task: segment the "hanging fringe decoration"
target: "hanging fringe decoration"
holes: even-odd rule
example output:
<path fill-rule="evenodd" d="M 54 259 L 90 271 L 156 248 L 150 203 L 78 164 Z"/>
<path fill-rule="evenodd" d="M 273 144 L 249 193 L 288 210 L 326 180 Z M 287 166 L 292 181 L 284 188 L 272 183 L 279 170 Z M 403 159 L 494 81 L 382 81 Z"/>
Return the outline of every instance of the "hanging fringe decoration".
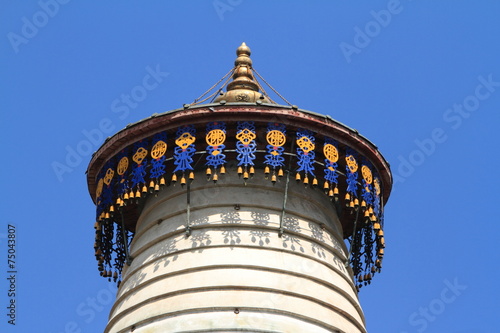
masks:
<path fill-rule="evenodd" d="M 226 126 L 224 122 L 213 122 L 207 124 L 206 135 L 206 141 L 208 145 L 206 149 L 207 151 L 206 164 L 207 168 L 206 172 L 207 176 L 207 180 L 213 179 L 214 183 L 218 181 L 218 172 L 217 168 L 221 167 L 219 170 L 220 174 L 225 174 L 225 168 L 224 164 L 226 163 L 226 156 L 222 153 L 225 147 L 224 143 L 226 138 Z"/>
<path fill-rule="evenodd" d="M 238 165 L 238 175 L 244 177 L 242 178 L 246 181 L 248 178 L 253 176 L 255 171 L 254 166 L 255 155 L 256 147 L 257 146 L 255 141 L 256 135 L 254 122 L 237 122 L 237 133 L 236 137 L 237 141 L 236 146 Z"/>
<path fill-rule="evenodd" d="M 346 207 L 353 209 L 357 209 L 359 206 L 359 200 L 357 197 L 357 183 L 358 173 L 357 175 L 358 165 L 355 155 L 356 153 L 352 149 L 348 148 L 346 150 L 346 158 L 345 156 L 346 163 L 347 191 L 346 189 L 345 199 Z"/>
<path fill-rule="evenodd" d="M 380 227 L 383 228 L 383 216 L 381 208 L 381 202 L 380 198 L 381 192 L 381 188 L 380 181 L 378 177 L 374 177 L 373 182 L 374 191 L 373 194 L 373 208 L 374 214 L 380 224 Z"/>
<path fill-rule="evenodd" d="M 147 193 L 158 193 L 165 184 L 165 175 L 168 161 L 172 160 L 172 182 L 180 181 L 183 186 L 190 179 L 194 179 L 194 168 L 193 157 L 196 152 L 195 146 L 197 131 L 193 124 L 177 128 L 175 142 L 168 143 L 166 130 L 126 147 L 105 163 L 96 178 L 95 198 L 96 202 L 96 237 L 94 247 L 99 270 L 102 276 L 119 283 L 132 236 L 130 222 L 122 221 L 120 212 L 126 204 L 133 207 L 138 204 L 138 200 L 129 200 L 143 197 Z M 342 218 L 348 218 L 356 226 L 350 238 L 349 260 L 352 267 L 358 288 L 369 284 L 374 275 L 381 270 L 385 244 L 383 228 L 383 212 L 382 183 L 376 169 L 365 156 L 351 148 L 343 145 L 331 138 L 324 137 L 323 152 L 324 169 L 322 183 L 325 194 L 337 202 L 343 196 L 352 214 L 344 214 Z M 307 184 L 318 185 L 318 180 L 315 171 L 315 164 L 320 164 L 315 159 L 316 138 L 313 132 L 301 128 L 287 139 L 295 138 L 296 152 L 284 151 L 287 140 L 286 125 L 278 123 L 269 123 L 259 131 L 266 131 L 265 150 L 257 150 L 259 127 L 253 121 L 240 121 L 235 123 L 211 122 L 206 125 L 205 137 L 207 154 L 205 163 L 208 179 L 216 182 L 221 174 L 225 173 L 227 133 L 235 133 L 236 147 L 237 172 L 245 181 L 254 175 L 257 156 L 263 159 L 265 176 L 275 183 L 284 173 L 285 154 L 294 154 L 297 158 L 297 170 L 296 179 Z M 339 185 L 339 176 L 345 176 L 339 171 L 345 169 L 346 186 Z M 339 159 L 344 150 L 345 158 Z M 171 159 L 166 157 L 170 154 L 174 155 Z"/>
<path fill-rule="evenodd" d="M 354 282 L 357 283 L 357 287 L 358 291 L 362 287 L 362 283 L 364 279 L 364 275 L 362 273 L 363 270 L 362 265 L 362 255 L 361 251 L 362 249 L 363 233 L 363 229 L 359 228 L 354 232 L 353 239 L 352 238 L 351 243 L 350 254 L 351 252 L 350 264 L 353 270 L 354 278 Z"/>
<path fill-rule="evenodd" d="M 97 221 L 101 221 L 105 219 L 109 219 L 114 212 L 113 199 L 113 195 L 114 175 L 115 173 L 112 167 L 112 159 L 106 163 L 102 170 L 99 178 L 96 196 L 97 198 Z"/>
<path fill-rule="evenodd" d="M 176 172 L 181 171 L 181 177 L 180 182 L 182 186 L 186 184 L 186 179 L 185 174 L 186 170 L 191 170 L 189 175 L 189 179 L 192 180 L 194 179 L 194 175 L 193 168 L 190 163 L 194 163 L 192 157 L 196 151 L 194 143 L 196 140 L 196 128 L 192 125 L 189 125 L 178 128 L 177 133 L 176 132 L 177 138 L 175 142 L 177 146 L 174 151 L 174 164 L 176 167 L 173 172 L 172 181 L 174 184 L 177 180 Z"/>
<path fill-rule="evenodd" d="M 296 134 L 297 151 L 298 167 L 296 176 L 296 180 L 299 181 L 301 180 L 300 172 L 303 171 L 304 175 L 302 180 L 305 185 L 309 185 L 309 179 L 308 175 L 312 175 L 312 185 L 317 186 L 318 182 L 314 174 L 315 169 L 313 164 L 315 157 L 315 138 L 312 132 L 304 129 L 299 129 Z"/>
<path fill-rule="evenodd" d="M 113 274 L 113 281 L 119 284 L 121 281 L 121 274 L 124 264 L 126 261 L 126 251 L 125 246 L 128 246 L 128 241 L 124 239 L 124 235 L 128 236 L 126 231 L 123 228 L 121 222 L 116 224 L 115 242 L 116 246 L 115 247 L 115 251 L 116 253 L 114 261 L 114 266 L 113 264 L 115 270 Z"/>
<path fill-rule="evenodd" d="M 374 177 L 373 184 L 374 182 L 374 199 L 373 203 L 374 209 L 374 214 L 376 218 L 373 224 L 373 228 L 376 233 L 377 237 L 377 243 L 376 254 L 377 258 L 375 264 L 377 272 L 381 271 L 383 256 L 384 255 L 385 241 L 383 230 L 384 225 L 383 222 L 384 220 L 380 197 L 381 195 L 381 188 L 380 181 L 378 177 Z"/>
<path fill-rule="evenodd" d="M 165 174 L 165 165 L 167 146 L 167 136 L 166 132 L 162 132 L 157 134 L 153 137 L 153 145 L 151 149 L 151 155 L 152 159 L 151 161 L 152 167 L 150 171 L 149 192 L 151 193 L 155 193 L 159 192 L 160 188 L 165 185 L 165 180 L 163 175 Z"/>
<path fill-rule="evenodd" d="M 337 162 L 339 158 L 338 145 L 336 141 L 330 138 L 325 138 L 324 146 L 323 151 L 325 157 L 324 161 L 325 163 L 324 176 L 325 180 L 323 188 L 325 192 L 329 197 L 334 198 L 335 201 L 338 201 L 339 192 L 338 187 L 338 176 L 337 169 L 338 165 Z"/>
<path fill-rule="evenodd" d="M 148 150 L 146 149 L 147 145 L 147 140 L 140 140 L 134 144 L 134 154 L 132 157 L 134 164 L 132 168 L 131 175 L 131 189 L 128 195 L 130 199 L 134 198 L 138 199 L 147 194 L 147 188 L 145 182 L 146 171 Z"/>
<path fill-rule="evenodd" d="M 117 156 L 118 163 L 117 168 L 117 195 L 116 202 L 117 208 L 122 208 L 125 204 L 129 197 L 127 192 L 129 188 L 128 183 L 129 173 L 127 172 L 131 169 L 129 167 L 130 163 L 128 155 L 128 149 L 123 149 Z"/>
<path fill-rule="evenodd" d="M 364 216 L 364 221 L 366 225 L 371 222 L 376 222 L 376 216 L 374 215 L 373 204 L 373 185 L 372 187 L 373 180 L 373 176 L 371 170 L 366 161 L 364 161 L 361 168 L 362 182 L 362 199 L 361 206 L 362 212 Z"/>
<path fill-rule="evenodd" d="M 101 254 L 99 264 L 99 268 L 101 272 L 101 276 L 108 278 L 109 281 L 111 281 L 112 273 L 112 264 L 111 264 L 113 248 L 113 243 L 114 227 L 112 221 L 103 221 L 100 234 L 101 246 Z"/>
<path fill-rule="evenodd" d="M 264 171 L 267 178 L 271 172 L 270 167 L 272 167 L 272 171 L 271 180 L 274 184 L 277 180 L 276 173 L 276 168 L 279 167 L 278 172 L 278 177 L 283 177 L 283 168 L 285 160 L 283 156 L 284 148 L 283 146 L 286 142 L 286 129 L 285 125 L 276 123 L 269 123 L 267 129 L 267 133 L 266 138 L 268 145 L 266 146 L 268 154 L 265 155 L 265 162 L 266 166 Z"/>

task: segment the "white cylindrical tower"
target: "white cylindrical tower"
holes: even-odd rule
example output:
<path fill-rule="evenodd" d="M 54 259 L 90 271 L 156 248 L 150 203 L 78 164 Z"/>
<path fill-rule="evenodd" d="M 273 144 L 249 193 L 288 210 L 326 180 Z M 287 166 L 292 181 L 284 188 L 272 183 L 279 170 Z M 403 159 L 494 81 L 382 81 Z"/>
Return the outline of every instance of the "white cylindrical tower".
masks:
<path fill-rule="evenodd" d="M 357 295 L 360 286 L 370 283 L 373 274 L 380 271 L 385 244 L 383 236 L 383 207 L 390 192 L 392 181 L 389 167 L 374 145 L 354 131 L 328 117 L 290 107 L 277 105 L 259 91 L 258 82 L 254 80 L 249 48 L 243 44 L 237 51 L 238 57 L 228 89 L 211 104 L 186 106 L 182 109 L 152 116 L 128 127 L 109 139 L 93 157 L 88 170 L 89 189 L 97 207 L 96 238 L 96 257 L 101 275 L 121 283 L 105 332 L 113 333 L 142 332 L 366 332 L 364 318 Z"/>

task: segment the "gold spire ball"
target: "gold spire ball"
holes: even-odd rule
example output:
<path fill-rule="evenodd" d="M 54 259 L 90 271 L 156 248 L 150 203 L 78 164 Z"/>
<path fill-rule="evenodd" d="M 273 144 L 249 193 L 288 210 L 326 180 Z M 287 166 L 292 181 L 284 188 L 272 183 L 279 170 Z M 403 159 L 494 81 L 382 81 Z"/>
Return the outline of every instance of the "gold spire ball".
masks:
<path fill-rule="evenodd" d="M 260 100 L 261 102 L 268 103 L 270 102 L 268 98 L 259 92 L 259 85 L 254 79 L 252 68 L 252 61 L 250 57 L 251 51 L 249 47 L 244 42 L 236 49 L 237 58 L 235 61 L 235 66 L 233 76 L 233 81 L 227 85 L 227 91 L 218 96 L 215 100 L 216 103 L 223 100 L 227 102 L 243 102 L 254 103 Z"/>

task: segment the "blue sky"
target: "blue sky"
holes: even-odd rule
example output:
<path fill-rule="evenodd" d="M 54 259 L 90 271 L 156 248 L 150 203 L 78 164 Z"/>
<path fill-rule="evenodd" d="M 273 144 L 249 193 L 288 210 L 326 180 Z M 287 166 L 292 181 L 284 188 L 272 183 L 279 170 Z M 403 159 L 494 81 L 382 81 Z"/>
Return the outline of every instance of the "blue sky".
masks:
<path fill-rule="evenodd" d="M 287 100 L 301 108 L 326 114 L 354 128 L 376 144 L 392 166 L 396 182 L 386 210 L 385 229 L 387 247 L 382 274 L 359 293 L 370 333 L 399 333 L 426 332 L 481 333 L 497 332 L 500 291 L 495 281 L 500 273 L 498 250 L 500 227 L 497 218 L 499 143 L 497 131 L 500 121 L 500 1 L 407 0 L 373 1 L 265 1 L 238 0 L 178 1 L 109 1 L 44 0 L 0 3 L 0 72 L 1 88 L 0 139 L 2 143 L 0 247 L 0 332 L 100 332 L 105 327 L 115 287 L 99 276 L 93 254 L 94 206 L 87 191 L 85 172 L 91 153 L 109 136 L 130 123 L 192 102 L 232 67 L 236 48 L 244 41 L 251 47 L 254 66 Z M 7 264 L 9 224 L 16 227 L 16 326 L 7 324 L 8 286 Z M 122 96 L 129 94 L 153 72 L 156 79 L 141 100 L 125 102 Z"/>

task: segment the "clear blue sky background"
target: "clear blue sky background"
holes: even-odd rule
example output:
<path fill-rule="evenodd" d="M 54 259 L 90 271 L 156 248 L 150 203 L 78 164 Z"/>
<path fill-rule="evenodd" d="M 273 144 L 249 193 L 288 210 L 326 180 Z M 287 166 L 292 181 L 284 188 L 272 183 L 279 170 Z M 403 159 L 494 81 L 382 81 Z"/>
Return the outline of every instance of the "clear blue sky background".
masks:
<path fill-rule="evenodd" d="M 111 284 L 99 276 L 93 254 L 94 206 L 88 194 L 84 172 L 90 159 L 89 149 L 95 151 L 103 140 L 131 122 L 190 103 L 232 68 L 236 49 L 244 40 L 252 49 L 255 68 L 285 97 L 301 108 L 327 114 L 352 127 L 376 143 L 391 165 L 397 181 L 386 209 L 386 256 L 383 270 L 369 287 L 361 289 L 360 297 L 370 333 L 436 332 L 473 333 L 498 332 L 500 307 L 499 268 L 500 223 L 498 218 L 500 93 L 500 1 L 433 1 L 429 0 L 371 1 L 281 1 L 219 0 L 219 12 L 212 1 L 66 1 L 3 1 L 0 5 L 1 144 L 2 148 L 0 246 L 0 332 L 102 332 L 111 306 Z M 17 226 L 17 326 L 7 324 L 7 224 Z M 127 112 L 113 112 L 112 103 L 141 84 L 149 69 L 167 72 L 154 90 Z M 103 120 L 112 123 L 97 143 L 86 143 L 85 131 L 97 130 Z M 58 177 L 53 167 L 55 161 L 69 168 Z M 79 157 L 67 162 L 68 150 L 80 150 Z"/>

